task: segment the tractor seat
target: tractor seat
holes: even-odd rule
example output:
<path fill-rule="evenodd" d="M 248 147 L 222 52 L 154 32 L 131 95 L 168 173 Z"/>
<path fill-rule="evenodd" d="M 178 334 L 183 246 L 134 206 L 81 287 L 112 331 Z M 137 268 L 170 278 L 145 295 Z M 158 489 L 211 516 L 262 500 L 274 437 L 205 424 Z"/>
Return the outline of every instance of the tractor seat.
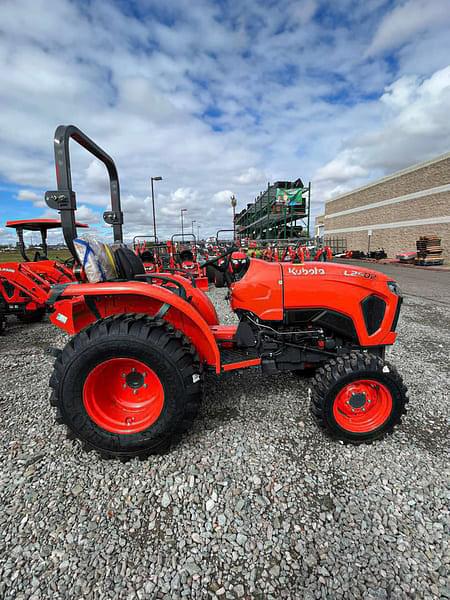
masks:
<path fill-rule="evenodd" d="M 117 273 L 119 279 L 131 280 L 135 279 L 137 275 L 141 275 L 146 274 L 145 268 L 142 261 L 135 253 L 125 246 L 121 246 L 114 251 L 114 256 Z"/>

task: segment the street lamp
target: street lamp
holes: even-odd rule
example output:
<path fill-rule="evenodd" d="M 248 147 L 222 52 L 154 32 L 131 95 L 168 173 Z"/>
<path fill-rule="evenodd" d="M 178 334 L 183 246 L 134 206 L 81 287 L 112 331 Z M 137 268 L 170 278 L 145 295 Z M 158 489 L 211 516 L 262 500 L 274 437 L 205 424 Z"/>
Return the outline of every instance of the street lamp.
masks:
<path fill-rule="evenodd" d="M 196 220 L 192 220 L 191 223 L 192 234 L 195 235 L 194 232 L 194 223 L 196 223 Z"/>
<path fill-rule="evenodd" d="M 237 200 L 234 194 L 233 193 L 230 199 L 233 212 L 233 239 L 235 242 L 236 236 L 235 215 L 235 211 L 237 203 Z"/>
<path fill-rule="evenodd" d="M 184 217 L 183 213 L 188 211 L 187 210 L 186 208 L 181 208 L 183 209 L 180 209 L 181 222 L 182 242 L 184 242 Z"/>
<path fill-rule="evenodd" d="M 151 186 L 152 202 L 153 222 L 154 235 L 155 239 L 155 244 L 157 240 L 156 224 L 155 209 L 154 188 L 153 182 L 156 181 L 161 181 L 163 177 L 159 176 L 154 176 L 156 177 L 151 177 Z"/>

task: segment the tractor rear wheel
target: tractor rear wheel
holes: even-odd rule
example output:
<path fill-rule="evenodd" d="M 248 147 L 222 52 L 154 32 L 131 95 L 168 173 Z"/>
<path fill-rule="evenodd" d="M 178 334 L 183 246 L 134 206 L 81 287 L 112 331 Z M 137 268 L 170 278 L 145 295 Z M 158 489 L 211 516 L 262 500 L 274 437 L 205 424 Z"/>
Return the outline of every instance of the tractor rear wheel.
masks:
<path fill-rule="evenodd" d="M 393 431 L 394 427 L 400 423 L 402 415 L 406 413 L 406 405 L 408 401 L 407 390 L 400 376 L 394 367 L 379 357 L 361 352 L 353 352 L 347 355 L 331 360 L 318 370 L 312 382 L 311 409 L 319 425 L 327 431 L 331 437 L 347 443 L 357 444 L 374 441 Z"/>
<path fill-rule="evenodd" d="M 214 283 L 215 279 L 216 270 L 212 265 L 208 265 L 206 268 L 206 275 L 209 283 Z"/>
<path fill-rule="evenodd" d="M 21 314 L 17 315 L 18 320 L 24 323 L 34 323 L 42 321 L 46 313 L 45 308 L 39 308 L 33 311 L 27 311 Z"/>
<path fill-rule="evenodd" d="M 66 425 L 73 437 L 78 438 L 86 450 L 95 449 L 104 458 L 116 457 L 125 460 L 135 457 L 144 458 L 167 451 L 173 441 L 190 426 L 197 413 L 201 398 L 203 374 L 201 364 L 193 346 L 181 333 L 162 320 L 136 314 L 122 314 L 98 321 L 71 339 L 55 362 L 50 384 L 52 391 L 51 404 L 57 408 L 57 421 Z"/>
<path fill-rule="evenodd" d="M 224 273 L 216 270 L 215 275 L 215 287 L 218 288 L 223 288 L 225 285 L 225 280 Z"/>

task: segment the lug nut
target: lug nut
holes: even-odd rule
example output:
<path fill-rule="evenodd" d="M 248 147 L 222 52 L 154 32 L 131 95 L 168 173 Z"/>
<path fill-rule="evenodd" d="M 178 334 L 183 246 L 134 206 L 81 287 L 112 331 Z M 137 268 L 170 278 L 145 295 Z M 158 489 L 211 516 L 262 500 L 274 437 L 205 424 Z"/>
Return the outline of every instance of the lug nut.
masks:
<path fill-rule="evenodd" d="M 134 395 L 136 395 L 138 390 L 136 389 L 134 389 L 133 392 Z"/>
<path fill-rule="evenodd" d="M 126 376 L 125 372 L 124 374 L 123 372 L 121 375 L 122 378 L 125 378 Z"/>

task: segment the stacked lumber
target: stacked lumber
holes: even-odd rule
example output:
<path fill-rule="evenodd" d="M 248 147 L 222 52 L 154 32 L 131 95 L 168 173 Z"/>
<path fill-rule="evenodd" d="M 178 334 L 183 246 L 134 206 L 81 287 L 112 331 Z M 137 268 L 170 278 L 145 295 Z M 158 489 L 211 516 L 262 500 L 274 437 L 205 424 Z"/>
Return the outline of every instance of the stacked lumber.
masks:
<path fill-rule="evenodd" d="M 416 242 L 417 256 L 415 263 L 422 266 L 426 266 L 443 265 L 441 239 L 436 236 L 421 236 Z"/>

